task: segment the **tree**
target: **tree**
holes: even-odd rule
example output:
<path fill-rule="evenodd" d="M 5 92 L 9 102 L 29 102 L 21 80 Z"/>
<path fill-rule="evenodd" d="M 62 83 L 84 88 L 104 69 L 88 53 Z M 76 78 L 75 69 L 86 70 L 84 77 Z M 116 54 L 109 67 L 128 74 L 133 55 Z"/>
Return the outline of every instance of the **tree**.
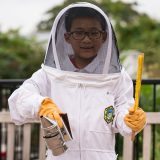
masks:
<path fill-rule="evenodd" d="M 120 51 L 134 49 L 145 53 L 145 67 L 150 77 L 160 76 L 160 70 L 159 72 L 160 64 L 160 53 L 159 55 L 160 49 L 159 45 L 160 39 L 160 29 L 159 31 L 160 24 L 159 22 L 153 19 L 152 19 L 147 15 L 142 13 L 138 13 L 134 8 L 139 4 L 135 3 L 125 3 L 121 1 L 105 0 L 98 0 L 100 1 L 87 0 L 87 2 L 91 2 L 97 5 L 105 11 L 109 16 L 113 22 L 117 37 L 120 50 Z M 60 10 L 69 4 L 77 2 L 76 0 L 66 0 L 60 5 L 58 5 L 52 8 L 45 13 L 50 17 L 44 20 L 39 23 L 38 28 L 40 31 L 47 30 L 51 30 L 51 27 L 56 16 Z"/>
<path fill-rule="evenodd" d="M 39 68 L 42 61 L 42 56 L 44 52 L 42 46 L 33 38 L 27 38 L 20 35 L 18 30 L 10 30 L 9 32 L 3 33 L 0 32 L 0 78 L 2 79 L 13 78 L 11 79 L 18 78 L 26 78 L 30 76 L 33 72 Z"/>
<path fill-rule="evenodd" d="M 160 28 L 160 23 L 155 20 L 151 19 L 146 15 L 142 15 L 138 17 L 133 22 L 128 24 L 125 26 L 121 25 L 117 25 L 118 35 L 118 40 L 123 42 L 119 43 L 121 49 L 123 50 L 132 49 L 140 51 L 145 53 L 145 69 L 148 74 L 149 77 L 160 77 L 160 69 L 159 71 L 160 65 L 160 53 L 159 55 L 160 49 L 160 45 L 159 47 L 160 39 L 160 33 L 159 26 Z"/>

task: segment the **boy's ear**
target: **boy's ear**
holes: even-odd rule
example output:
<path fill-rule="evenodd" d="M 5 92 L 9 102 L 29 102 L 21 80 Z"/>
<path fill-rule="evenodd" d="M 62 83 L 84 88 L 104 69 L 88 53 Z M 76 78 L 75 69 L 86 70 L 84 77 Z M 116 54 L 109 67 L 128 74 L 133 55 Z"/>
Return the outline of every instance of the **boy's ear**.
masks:
<path fill-rule="evenodd" d="M 102 39 L 104 43 L 105 42 L 107 38 L 107 33 L 105 31 L 102 35 Z"/>
<path fill-rule="evenodd" d="M 68 33 L 64 33 L 64 39 L 65 39 L 67 43 L 70 43 L 70 35 Z"/>

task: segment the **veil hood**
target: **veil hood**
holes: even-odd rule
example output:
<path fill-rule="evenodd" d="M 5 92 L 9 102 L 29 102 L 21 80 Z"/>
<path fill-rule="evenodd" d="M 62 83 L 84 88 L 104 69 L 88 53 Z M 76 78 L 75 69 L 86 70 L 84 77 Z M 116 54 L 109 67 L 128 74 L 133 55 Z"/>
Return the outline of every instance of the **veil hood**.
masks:
<path fill-rule="evenodd" d="M 66 33 L 65 24 L 65 15 L 68 10 L 72 8 L 79 7 L 86 7 L 91 8 L 99 12 L 104 18 L 106 22 L 106 27 L 107 37 L 106 41 L 102 44 L 102 46 L 99 50 L 99 52 L 92 62 L 90 63 L 98 63 L 98 68 L 96 72 L 94 73 L 99 74 L 117 73 L 121 71 L 121 66 L 119 62 L 119 53 L 118 48 L 116 42 L 116 38 L 112 27 L 108 17 L 107 16 L 100 8 L 90 3 L 84 2 L 79 2 L 70 5 L 61 10 L 55 19 L 52 28 L 49 39 L 45 57 L 44 61 L 44 65 L 55 68 L 60 70 L 69 71 L 73 71 L 72 68 L 74 67 L 69 58 L 69 56 L 74 54 L 73 51 L 72 47 L 65 41 L 64 36 L 65 31 Z"/>

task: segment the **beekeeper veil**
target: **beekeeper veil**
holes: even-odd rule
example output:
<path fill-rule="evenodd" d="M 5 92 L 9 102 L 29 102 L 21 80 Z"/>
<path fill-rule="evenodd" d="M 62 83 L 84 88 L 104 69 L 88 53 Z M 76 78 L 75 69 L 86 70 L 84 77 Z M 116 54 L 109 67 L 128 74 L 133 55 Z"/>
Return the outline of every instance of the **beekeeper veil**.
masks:
<path fill-rule="evenodd" d="M 65 17 L 66 17 L 69 10 L 73 8 L 86 7 L 87 7 L 94 10 L 99 13 L 104 20 L 106 25 L 105 30 L 107 34 L 107 37 L 105 41 L 102 45 L 98 52 L 97 56 L 95 57 L 89 65 L 92 66 L 96 66 L 96 70 L 90 73 L 95 74 L 101 74 L 116 73 L 120 72 L 121 68 L 120 64 L 119 63 L 119 53 L 116 42 L 116 38 L 113 29 L 109 20 L 106 14 L 98 7 L 92 4 L 84 2 L 78 2 L 80 3 L 75 3 L 70 5 L 59 12 L 54 22 L 51 32 L 50 38 L 48 42 L 48 46 L 44 62 L 44 65 L 55 68 L 59 70 L 70 71 L 74 71 L 73 68 L 74 67 L 70 60 L 70 55 L 74 55 L 73 50 L 70 44 L 66 42 L 64 37 L 64 33 L 66 33 L 65 22 Z"/>

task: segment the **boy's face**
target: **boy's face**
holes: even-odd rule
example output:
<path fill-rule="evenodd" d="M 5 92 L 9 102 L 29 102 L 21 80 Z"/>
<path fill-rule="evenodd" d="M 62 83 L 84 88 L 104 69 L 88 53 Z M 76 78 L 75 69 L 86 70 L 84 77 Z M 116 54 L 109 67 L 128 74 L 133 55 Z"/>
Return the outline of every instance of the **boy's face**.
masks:
<path fill-rule="evenodd" d="M 98 51 L 103 43 L 106 39 L 107 35 L 106 36 L 106 32 L 102 31 L 102 28 L 100 22 L 96 19 L 88 17 L 83 17 L 85 18 L 77 18 L 72 21 L 70 32 L 65 33 L 65 40 L 72 46 L 75 56 L 75 58 L 78 58 L 85 61 L 88 59 L 92 59 L 97 55 Z"/>

